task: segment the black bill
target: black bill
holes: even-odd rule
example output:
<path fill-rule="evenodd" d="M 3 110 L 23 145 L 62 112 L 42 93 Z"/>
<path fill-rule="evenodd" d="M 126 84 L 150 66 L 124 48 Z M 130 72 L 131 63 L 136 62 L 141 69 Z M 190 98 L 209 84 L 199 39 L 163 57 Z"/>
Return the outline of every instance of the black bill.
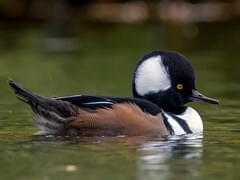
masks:
<path fill-rule="evenodd" d="M 219 104 L 219 101 L 216 99 L 210 98 L 202 94 L 196 90 L 192 90 L 192 94 L 191 97 L 188 98 L 192 101 L 205 102 L 212 104 Z"/>

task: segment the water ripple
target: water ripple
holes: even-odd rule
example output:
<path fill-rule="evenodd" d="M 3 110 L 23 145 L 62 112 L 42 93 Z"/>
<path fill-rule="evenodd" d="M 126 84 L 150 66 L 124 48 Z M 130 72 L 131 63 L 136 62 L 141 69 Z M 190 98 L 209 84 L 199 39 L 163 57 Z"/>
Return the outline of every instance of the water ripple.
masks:
<path fill-rule="evenodd" d="M 138 179 L 148 179 L 152 180 L 157 179 L 165 179 L 174 175 L 174 171 L 179 171 L 184 168 L 185 168 L 184 172 L 181 174 L 189 175 L 190 177 L 194 177 L 198 176 L 198 172 L 196 167 L 197 167 L 201 164 L 202 152 L 202 135 L 187 135 L 183 136 L 174 136 L 162 141 L 155 140 L 147 142 L 141 145 L 139 149 L 139 158 L 137 162 L 138 172 Z M 186 166 L 192 167 L 186 171 Z"/>

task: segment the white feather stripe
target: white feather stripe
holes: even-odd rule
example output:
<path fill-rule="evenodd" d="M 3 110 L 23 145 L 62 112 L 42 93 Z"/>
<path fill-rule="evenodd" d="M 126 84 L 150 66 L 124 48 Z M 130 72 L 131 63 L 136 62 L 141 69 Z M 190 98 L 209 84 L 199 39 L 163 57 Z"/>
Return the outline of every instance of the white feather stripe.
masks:
<path fill-rule="evenodd" d="M 170 116 L 166 113 L 163 114 L 166 116 L 168 122 L 171 126 L 174 132 L 174 135 L 181 135 L 186 134 L 186 133 L 177 121 L 171 116 Z"/>
<path fill-rule="evenodd" d="M 201 118 L 198 113 L 198 112 L 193 109 L 194 108 L 188 107 L 187 107 L 185 111 L 181 114 L 175 116 L 183 120 L 187 125 L 193 134 L 198 134 L 203 132 L 203 124 Z M 163 112 L 166 117 L 168 122 L 171 126 L 173 130 L 175 135 L 179 135 L 186 134 L 183 127 L 178 123 L 176 119 L 168 114 L 168 113 L 163 111 Z"/>
<path fill-rule="evenodd" d="M 195 110 L 191 107 L 187 107 L 187 108 L 184 113 L 183 113 L 180 115 L 175 115 L 178 117 L 186 121 L 186 122 L 193 133 L 202 133 L 203 131 L 203 123 L 201 118 L 197 111 Z"/>
<path fill-rule="evenodd" d="M 97 102 L 96 100 L 96 102 L 92 102 L 84 103 L 82 104 L 88 105 L 92 105 L 105 104 L 113 105 L 113 103 L 112 102 L 102 101 Z"/>

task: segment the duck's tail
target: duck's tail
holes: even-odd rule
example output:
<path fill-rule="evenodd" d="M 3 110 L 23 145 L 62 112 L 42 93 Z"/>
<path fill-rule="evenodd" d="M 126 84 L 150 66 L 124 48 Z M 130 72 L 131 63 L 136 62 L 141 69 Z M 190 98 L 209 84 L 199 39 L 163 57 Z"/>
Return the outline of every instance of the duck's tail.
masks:
<path fill-rule="evenodd" d="M 24 88 L 19 84 L 13 80 L 9 80 L 9 84 L 11 88 L 12 88 L 19 99 L 26 103 L 30 105 L 34 113 L 34 120 L 35 118 L 37 124 L 41 131 L 40 133 L 47 134 L 47 133 L 52 134 L 62 133 L 61 129 L 65 128 L 65 124 L 64 123 L 67 118 L 74 116 L 77 112 L 78 108 L 74 105 L 68 102 L 54 99 L 55 98 L 50 98 L 35 94 Z"/>
<path fill-rule="evenodd" d="M 41 97 L 37 95 L 36 95 L 28 90 L 25 89 L 19 84 L 13 80 L 9 80 L 9 84 L 10 86 L 14 91 L 17 96 L 17 98 L 30 105 L 35 104 L 33 103 L 37 103 L 41 104 Z"/>

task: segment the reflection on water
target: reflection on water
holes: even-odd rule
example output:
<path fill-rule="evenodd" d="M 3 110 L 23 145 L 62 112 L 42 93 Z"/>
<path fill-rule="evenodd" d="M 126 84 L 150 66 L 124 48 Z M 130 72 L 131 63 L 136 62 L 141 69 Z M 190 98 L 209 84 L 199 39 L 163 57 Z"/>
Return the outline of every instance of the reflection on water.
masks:
<path fill-rule="evenodd" d="M 178 136 L 172 137 L 164 141 L 153 141 L 147 142 L 141 145 L 139 149 L 139 158 L 137 162 L 137 171 L 139 180 L 146 180 L 168 179 L 175 176 L 180 171 L 184 171 L 180 174 L 189 177 L 195 177 L 199 175 L 197 169 L 197 168 L 202 161 L 202 135 L 188 135 L 186 136 Z"/>

